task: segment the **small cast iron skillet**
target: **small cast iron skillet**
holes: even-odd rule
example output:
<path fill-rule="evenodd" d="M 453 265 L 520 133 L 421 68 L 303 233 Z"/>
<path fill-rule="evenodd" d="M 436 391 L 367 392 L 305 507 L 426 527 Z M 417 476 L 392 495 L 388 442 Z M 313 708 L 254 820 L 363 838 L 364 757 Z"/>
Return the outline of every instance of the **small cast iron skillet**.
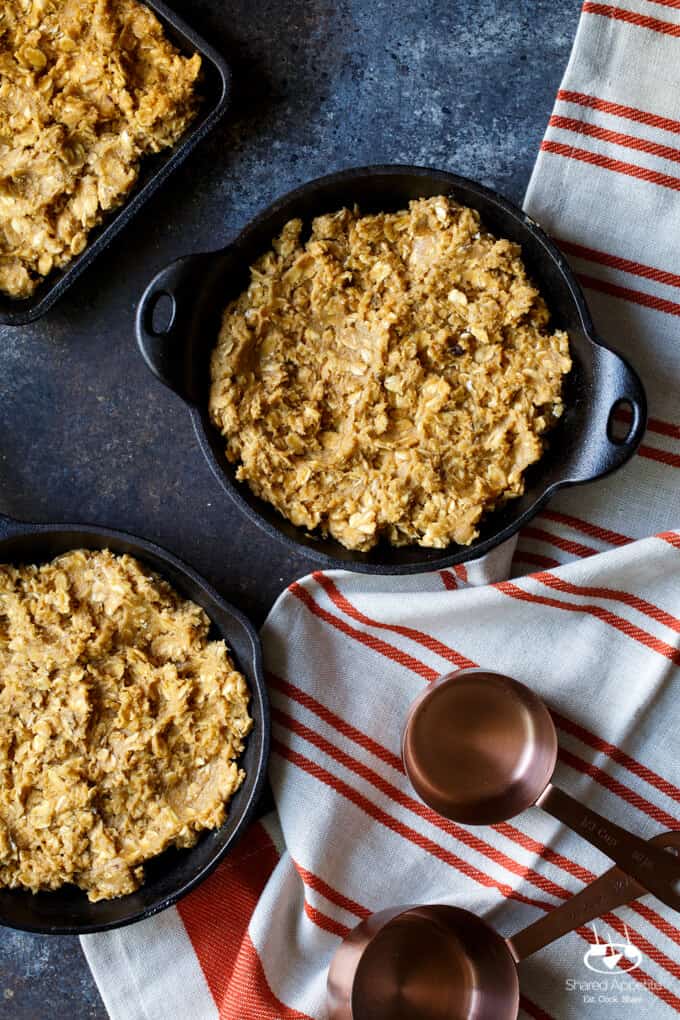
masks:
<path fill-rule="evenodd" d="M 117 210 L 106 216 L 104 223 L 89 234 L 87 247 L 63 268 L 52 271 L 39 285 L 32 295 L 25 299 L 14 299 L 5 294 L 0 294 L 0 324 L 21 325 L 35 320 L 45 314 L 100 252 L 108 246 L 118 232 L 126 225 L 145 202 L 164 182 L 171 172 L 183 162 L 201 139 L 209 133 L 228 108 L 230 88 L 230 71 L 223 57 L 162 0 L 143 0 L 162 24 L 166 35 L 184 55 L 191 56 L 197 51 L 202 59 L 202 73 L 200 91 L 203 100 L 197 116 L 188 127 L 186 132 L 173 148 L 144 158 L 141 163 L 139 177 L 131 194 Z"/>
<path fill-rule="evenodd" d="M 144 865 L 145 881 L 136 892 L 114 899 L 90 903 L 85 893 L 73 886 L 36 894 L 23 890 L 0 889 L 0 925 L 43 934 L 79 934 L 104 931 L 150 917 L 176 902 L 202 881 L 234 845 L 252 817 L 266 778 L 270 729 L 268 701 L 262 671 L 260 642 L 253 627 L 241 613 L 224 601 L 200 576 L 170 553 L 145 540 L 121 532 L 84 524 L 29 524 L 0 516 L 0 563 L 40 563 L 75 548 L 106 549 L 119 554 L 128 553 L 164 577 L 181 594 L 202 606 L 213 623 L 213 637 L 224 639 L 247 680 L 251 696 L 250 711 L 254 724 L 241 760 L 246 773 L 245 781 L 228 806 L 228 816 L 221 829 L 204 833 L 192 849 L 168 850 Z"/>
<path fill-rule="evenodd" d="M 344 171 L 310 182 L 280 199 L 250 222 L 232 244 L 218 252 L 187 256 L 167 266 L 150 283 L 140 301 L 137 316 L 137 340 L 150 370 L 188 404 L 200 445 L 219 483 L 245 514 L 271 536 L 302 548 L 324 565 L 368 573 L 405 574 L 440 569 L 478 557 L 504 541 L 529 521 L 558 489 L 602 477 L 623 465 L 637 448 L 646 426 L 646 398 L 638 376 L 623 358 L 602 344 L 596 335 L 581 291 L 561 252 L 527 215 L 497 194 L 475 182 L 449 173 L 412 166 L 376 166 Z M 565 383 L 566 412 L 550 436 L 549 445 L 541 460 L 526 472 L 526 493 L 483 518 L 479 536 L 470 546 L 427 549 L 417 546 L 392 547 L 384 541 L 367 553 L 348 550 L 336 542 L 295 527 L 235 479 L 235 468 L 224 456 L 225 441 L 210 422 L 208 408 L 210 351 L 215 346 L 224 306 L 248 285 L 250 265 L 267 250 L 288 219 L 299 217 L 308 223 L 317 215 L 357 204 L 363 213 L 401 209 L 413 198 L 445 194 L 478 210 L 486 227 L 495 235 L 519 242 L 529 272 L 548 302 L 554 327 L 568 331 L 574 366 Z M 622 402 L 631 413 L 631 423 L 624 440 L 616 440 L 612 428 L 612 414 Z M 169 309 L 169 321 L 158 325 L 162 300 Z"/>

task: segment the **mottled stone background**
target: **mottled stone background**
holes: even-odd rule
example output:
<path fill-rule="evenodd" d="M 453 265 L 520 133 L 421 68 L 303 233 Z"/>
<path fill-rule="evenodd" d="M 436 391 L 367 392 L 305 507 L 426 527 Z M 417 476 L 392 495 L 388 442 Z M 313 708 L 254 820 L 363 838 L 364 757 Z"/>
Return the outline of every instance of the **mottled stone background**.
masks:
<path fill-rule="evenodd" d="M 578 0 L 261 0 L 169 0 L 172 5 L 226 54 L 234 71 L 233 104 L 225 121 L 45 319 L 28 327 L 0 330 L 0 511 L 31 520 L 85 520 L 133 531 L 160 542 L 191 563 L 259 623 L 282 587 L 311 568 L 308 559 L 278 546 L 239 516 L 219 490 L 199 452 L 184 405 L 149 375 L 132 340 L 134 307 L 145 282 L 166 262 L 184 253 L 220 247 L 262 206 L 303 181 L 341 167 L 380 162 L 422 163 L 477 178 L 520 203 L 569 52 L 578 17 Z M 101 1018 L 106 1015 L 75 938 L 49 939 L 0 930 L 0 1017 L 17 1020 Z"/>

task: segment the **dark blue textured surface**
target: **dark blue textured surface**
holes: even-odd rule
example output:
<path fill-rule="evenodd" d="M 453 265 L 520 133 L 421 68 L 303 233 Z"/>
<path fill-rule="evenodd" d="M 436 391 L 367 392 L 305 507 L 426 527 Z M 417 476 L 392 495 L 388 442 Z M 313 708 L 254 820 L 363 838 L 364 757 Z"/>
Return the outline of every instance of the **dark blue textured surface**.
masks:
<path fill-rule="evenodd" d="M 279 547 L 240 517 L 222 494 L 199 453 L 184 406 L 149 375 L 133 344 L 134 303 L 151 275 L 174 256 L 223 245 L 261 207 L 298 183 L 336 168 L 374 162 L 420 162 L 474 177 L 521 202 L 576 28 L 579 0 L 415 0 L 170 0 L 174 8 L 226 54 L 235 72 L 232 114 L 45 319 L 29 327 L 0 330 L 0 510 L 26 519 L 85 520 L 133 531 L 160 542 L 184 558 L 259 623 L 281 588 L 310 567 L 305 557 Z M 106 1017 L 75 938 L 52 940 L 0 930 L 0 1018 L 11 1020 Z"/>

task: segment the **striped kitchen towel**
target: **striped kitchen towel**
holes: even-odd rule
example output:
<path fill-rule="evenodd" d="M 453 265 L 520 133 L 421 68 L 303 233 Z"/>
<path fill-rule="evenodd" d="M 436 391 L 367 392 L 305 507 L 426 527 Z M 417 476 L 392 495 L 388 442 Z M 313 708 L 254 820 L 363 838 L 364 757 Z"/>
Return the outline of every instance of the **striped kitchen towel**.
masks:
<path fill-rule="evenodd" d="M 81 939 L 112 1020 L 282 1020 L 324 1017 L 325 969 L 343 934 L 371 911 L 407 901 L 458 903 L 478 912 L 507 935 L 552 909 L 606 868 L 607 860 L 536 809 L 498 826 L 471 829 L 446 822 L 424 807 L 410 791 L 399 758 L 400 730 L 410 700 L 438 674 L 473 662 L 510 673 L 534 686 L 550 703 L 560 737 L 559 784 L 644 836 L 680 826 L 680 711 L 675 698 L 680 658 L 680 487 L 680 347 L 675 336 L 680 308 L 680 274 L 673 273 L 680 221 L 680 0 L 624 0 L 607 5 L 587 0 L 576 43 L 527 195 L 527 210 L 557 238 L 577 269 L 603 338 L 627 355 L 644 377 L 652 418 L 639 455 L 613 478 L 561 495 L 519 538 L 512 567 L 508 547 L 483 563 L 419 577 L 385 578 L 320 572 L 292 586 L 279 600 L 262 630 L 275 722 L 271 777 L 278 813 L 255 825 L 214 875 L 175 908 L 130 928 Z M 582 929 L 521 964 L 522 1016 L 560 1020 L 670 1018 L 680 1012 L 680 919 L 650 896 L 597 921 L 598 937 L 636 945 L 642 962 L 631 973 L 596 974 L 585 963 L 594 931 Z M 513 572 L 513 580 L 482 584 Z"/>

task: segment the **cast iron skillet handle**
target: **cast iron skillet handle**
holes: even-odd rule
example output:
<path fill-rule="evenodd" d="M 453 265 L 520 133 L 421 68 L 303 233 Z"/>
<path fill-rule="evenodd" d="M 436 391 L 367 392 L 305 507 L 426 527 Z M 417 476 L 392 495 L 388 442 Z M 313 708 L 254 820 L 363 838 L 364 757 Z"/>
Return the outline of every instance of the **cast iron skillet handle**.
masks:
<path fill-rule="evenodd" d="M 622 356 L 595 341 L 593 349 L 595 392 L 601 393 L 602 397 L 595 412 L 593 453 L 587 476 L 582 480 L 591 480 L 607 474 L 621 466 L 633 455 L 639 444 L 646 428 L 647 418 L 647 404 L 645 391 L 636 372 Z M 629 414 L 628 431 L 622 439 L 616 439 L 614 431 L 616 413 L 620 408 Z"/>
<path fill-rule="evenodd" d="M 190 326 L 197 295 L 208 271 L 209 264 L 216 258 L 211 252 L 180 258 L 164 268 L 155 276 L 144 292 L 138 305 L 136 317 L 136 333 L 138 345 L 148 367 L 158 379 L 185 400 L 189 399 L 188 388 L 188 345 L 190 338 Z"/>

